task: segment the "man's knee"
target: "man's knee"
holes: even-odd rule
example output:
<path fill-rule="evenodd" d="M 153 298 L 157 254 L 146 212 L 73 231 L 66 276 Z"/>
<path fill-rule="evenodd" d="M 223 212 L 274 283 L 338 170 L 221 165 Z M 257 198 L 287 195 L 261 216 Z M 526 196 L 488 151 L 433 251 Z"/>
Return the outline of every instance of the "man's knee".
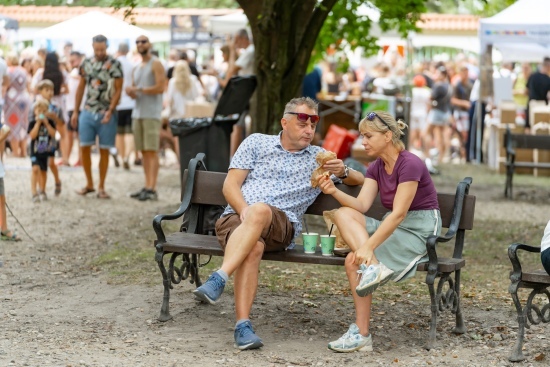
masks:
<path fill-rule="evenodd" d="M 245 219 L 245 222 L 261 225 L 262 227 L 271 222 L 272 216 L 272 211 L 270 207 L 266 204 L 262 203 L 255 203 L 250 206 L 247 211 Z"/>

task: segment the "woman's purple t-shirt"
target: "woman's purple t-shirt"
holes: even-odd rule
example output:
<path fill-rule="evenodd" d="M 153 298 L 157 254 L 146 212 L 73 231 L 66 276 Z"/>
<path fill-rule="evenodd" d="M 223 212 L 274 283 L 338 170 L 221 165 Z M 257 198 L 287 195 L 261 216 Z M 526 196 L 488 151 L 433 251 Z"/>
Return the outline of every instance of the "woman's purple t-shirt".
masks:
<path fill-rule="evenodd" d="M 426 166 L 422 160 L 415 155 L 406 150 L 400 152 L 392 174 L 386 173 L 383 162 L 381 158 L 376 159 L 368 168 L 366 177 L 377 181 L 382 205 L 389 210 L 393 210 L 393 204 L 398 185 L 403 182 L 418 181 L 418 187 L 416 193 L 409 210 L 422 210 L 439 209 L 437 195 L 434 185 Z"/>

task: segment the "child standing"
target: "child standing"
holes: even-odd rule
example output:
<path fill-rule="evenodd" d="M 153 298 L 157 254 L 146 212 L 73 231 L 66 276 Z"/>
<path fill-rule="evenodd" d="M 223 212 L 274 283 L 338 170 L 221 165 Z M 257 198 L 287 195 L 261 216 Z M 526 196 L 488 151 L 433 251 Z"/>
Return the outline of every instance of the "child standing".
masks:
<path fill-rule="evenodd" d="M 55 105 L 52 101 L 54 94 L 54 85 L 52 81 L 47 79 L 42 79 L 37 85 L 38 94 L 37 98 L 42 98 L 47 101 L 49 106 L 47 112 L 45 112 L 45 117 L 53 121 L 54 121 L 56 130 L 59 131 L 62 141 L 65 134 L 65 123 L 64 123 L 60 106 Z M 55 153 L 53 151 L 48 161 L 48 165 L 55 179 L 55 195 L 58 196 L 61 192 L 61 182 L 59 176 L 58 168 L 54 161 Z M 54 137 L 54 148 L 58 145 Z"/>
<path fill-rule="evenodd" d="M 55 135 L 56 131 L 55 126 L 55 121 L 46 117 L 49 109 L 49 103 L 45 100 L 40 98 L 33 104 L 33 117 L 29 122 L 28 132 L 31 139 L 31 149 L 30 154 L 32 165 L 31 185 L 32 197 L 33 202 L 44 201 L 48 199 L 45 191 L 47 175 L 48 162 L 55 152 Z M 37 192 L 37 183 L 39 188 Z"/>

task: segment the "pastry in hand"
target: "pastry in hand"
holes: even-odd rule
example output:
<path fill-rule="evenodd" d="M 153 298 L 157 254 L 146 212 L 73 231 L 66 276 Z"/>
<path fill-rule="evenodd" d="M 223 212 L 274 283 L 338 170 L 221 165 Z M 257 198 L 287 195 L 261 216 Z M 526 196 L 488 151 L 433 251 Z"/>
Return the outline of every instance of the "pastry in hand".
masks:
<path fill-rule="evenodd" d="M 316 156 L 316 160 L 319 165 L 319 167 L 315 169 L 312 173 L 311 178 L 311 186 L 314 188 L 318 187 L 318 181 L 319 183 L 318 177 L 321 175 L 325 175 L 330 178 L 330 172 L 325 170 L 322 168 L 325 163 L 331 160 L 337 159 L 336 153 L 329 151 L 321 151 Z"/>

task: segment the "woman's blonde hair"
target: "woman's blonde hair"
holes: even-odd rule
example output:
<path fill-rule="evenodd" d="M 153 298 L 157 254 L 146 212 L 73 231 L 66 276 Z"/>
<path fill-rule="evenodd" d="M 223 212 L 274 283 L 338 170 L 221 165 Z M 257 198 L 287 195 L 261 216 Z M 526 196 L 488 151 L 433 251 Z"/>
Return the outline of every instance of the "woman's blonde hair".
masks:
<path fill-rule="evenodd" d="M 8 53 L 5 60 L 8 65 L 9 63 L 9 66 L 18 66 L 19 64 L 19 58 L 16 52 L 11 52 L 9 53 Z"/>
<path fill-rule="evenodd" d="M 359 129 L 362 134 L 367 130 L 384 133 L 391 130 L 392 136 L 392 143 L 397 149 L 401 151 L 405 149 L 405 146 L 401 138 L 405 134 L 403 130 L 408 127 L 403 120 L 397 120 L 390 114 L 384 111 L 374 111 L 367 114 L 367 115 L 359 124 Z"/>
<path fill-rule="evenodd" d="M 191 79 L 191 73 L 190 68 L 188 64 L 185 60 L 180 60 L 175 63 L 174 70 L 175 87 L 181 94 L 185 95 L 191 87 L 192 80 Z"/>

